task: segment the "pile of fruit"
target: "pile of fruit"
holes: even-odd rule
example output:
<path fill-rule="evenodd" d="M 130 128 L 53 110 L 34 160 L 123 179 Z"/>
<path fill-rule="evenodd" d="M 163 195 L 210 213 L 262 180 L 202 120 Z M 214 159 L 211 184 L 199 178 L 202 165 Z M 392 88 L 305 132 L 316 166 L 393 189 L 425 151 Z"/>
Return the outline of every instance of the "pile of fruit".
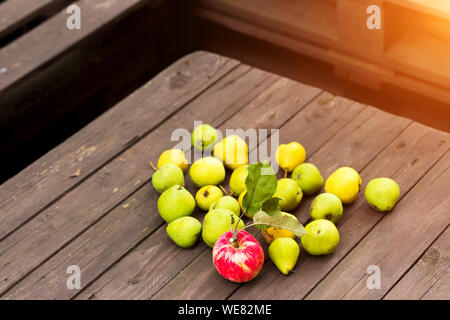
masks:
<path fill-rule="evenodd" d="M 248 147 L 245 141 L 236 135 L 229 136 L 220 141 L 218 133 L 211 125 L 203 124 L 193 130 L 191 137 L 193 147 L 201 152 L 212 151 L 213 156 L 208 156 L 195 161 L 189 169 L 189 177 L 199 189 L 194 197 L 184 186 L 184 173 L 188 168 L 188 162 L 183 151 L 178 149 L 167 150 L 161 154 L 156 168 L 150 163 L 156 171 L 152 178 L 153 187 L 161 194 L 157 203 L 159 214 L 168 224 L 166 231 L 169 237 L 180 247 L 187 248 L 194 246 L 201 235 L 205 243 L 212 248 L 213 262 L 218 272 L 225 278 L 234 282 L 245 282 L 251 280 L 258 275 L 264 263 L 264 253 L 260 244 L 246 229 L 251 226 L 261 229 L 262 234 L 269 246 L 269 256 L 278 269 L 285 275 L 289 274 L 296 265 L 300 252 L 297 237 L 306 252 L 311 255 L 324 255 L 332 253 L 339 244 L 339 232 L 335 225 L 342 217 L 344 209 L 343 204 L 353 203 L 360 191 L 361 179 L 357 171 L 349 167 L 342 167 L 333 172 L 325 182 L 324 192 L 316 196 L 311 205 L 310 215 L 312 221 L 304 228 L 295 216 L 289 213 L 296 209 L 302 201 L 303 195 L 312 195 L 319 192 L 324 185 L 324 180 L 318 168 L 313 163 L 305 163 L 306 151 L 300 143 L 294 142 L 280 145 L 277 149 L 275 157 L 278 164 L 285 172 L 284 178 L 278 180 L 272 167 L 267 163 L 248 164 Z M 398 184 L 394 180 L 387 178 L 375 178 L 368 183 L 365 190 L 365 196 L 370 206 L 381 212 L 390 211 L 399 199 L 400 191 Z M 196 206 L 206 212 L 203 223 L 191 216 Z M 221 186 L 226 176 L 226 168 L 233 171 L 229 180 L 230 194 Z M 243 219 L 243 215 L 249 219 L 245 226 Z"/>

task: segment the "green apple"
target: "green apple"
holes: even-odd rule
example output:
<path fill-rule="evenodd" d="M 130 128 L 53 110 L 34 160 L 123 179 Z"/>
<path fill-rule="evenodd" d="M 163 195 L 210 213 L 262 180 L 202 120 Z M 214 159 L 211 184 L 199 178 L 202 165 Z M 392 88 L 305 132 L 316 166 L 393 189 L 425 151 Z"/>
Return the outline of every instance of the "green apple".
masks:
<path fill-rule="evenodd" d="M 179 246 L 184 248 L 188 248 L 193 246 L 197 241 L 201 233 L 202 224 L 196 219 L 190 216 L 186 216 L 177 219 L 169 223 L 166 229 L 166 231 L 171 240 L 172 240 Z"/>
<path fill-rule="evenodd" d="M 224 232 L 230 231 L 230 223 L 233 230 L 239 220 L 238 229 L 244 228 L 244 224 L 242 220 L 236 215 L 231 211 L 227 209 L 216 209 L 208 212 L 205 216 L 203 223 L 202 237 L 205 242 L 208 246 L 213 247 L 215 243 Z"/>
<path fill-rule="evenodd" d="M 367 185 L 365 191 L 365 196 L 367 201 L 371 207 L 378 211 L 383 212 L 390 211 L 396 204 L 399 198 L 400 194 L 400 189 L 397 183 L 393 180 L 389 178 L 377 178 L 370 181 Z"/>
<path fill-rule="evenodd" d="M 310 163 L 302 163 L 294 169 L 291 177 L 295 180 L 302 190 L 303 194 L 309 195 L 313 194 L 317 192 L 323 187 L 324 181 L 320 173 L 320 172 L 316 166 Z"/>
<path fill-rule="evenodd" d="M 339 233 L 335 225 L 331 221 L 324 219 L 319 219 L 311 222 L 305 227 L 306 235 L 301 238 L 301 242 L 303 247 L 309 254 L 314 255 L 324 255 L 329 254 L 333 252 L 337 246 L 339 242 Z"/>
<path fill-rule="evenodd" d="M 296 241 L 291 238 L 277 238 L 269 245 L 269 255 L 271 259 L 279 270 L 285 275 L 289 274 L 295 266 L 297 262 L 299 256 L 300 250 L 298 245 Z"/>
<path fill-rule="evenodd" d="M 240 214 L 240 206 L 238 202 L 234 197 L 230 196 L 224 196 L 216 201 L 209 207 L 209 211 L 216 209 L 227 209 L 231 211 L 236 215 L 239 216 Z"/>
<path fill-rule="evenodd" d="M 225 178 L 225 169 L 221 161 L 213 157 L 206 157 L 200 159 L 196 161 L 191 165 L 190 172 L 190 176 L 192 180 L 198 187 L 202 187 L 208 185 L 217 185 L 221 183 Z"/>
<path fill-rule="evenodd" d="M 158 170 L 153 174 L 152 179 L 152 184 L 157 192 L 161 193 L 169 188 L 174 185 L 184 185 L 184 178 L 183 171 L 177 166 L 171 163 L 166 163 Z"/>
<path fill-rule="evenodd" d="M 215 143 L 218 141 L 219 137 L 217 130 L 210 125 L 206 124 L 203 124 L 196 127 L 192 133 L 191 137 L 191 141 L 194 148 L 200 151 L 211 150 Z"/>
<path fill-rule="evenodd" d="M 282 211 L 290 211 L 295 209 L 300 203 L 302 199 L 303 195 L 302 190 L 294 180 L 289 178 L 286 178 L 278 180 L 276 190 L 272 197 L 277 197 L 281 199 L 279 203 L 280 207 Z"/>
<path fill-rule="evenodd" d="M 322 193 L 316 197 L 313 201 L 311 205 L 311 209 L 310 214 L 313 220 L 321 219 L 325 219 L 329 220 L 335 224 L 339 221 L 342 216 L 343 212 L 343 207 L 342 202 L 339 197 L 331 193 Z"/>
<path fill-rule="evenodd" d="M 246 166 L 242 166 L 235 169 L 231 175 L 230 180 L 230 188 L 232 195 L 236 196 L 237 197 L 243 192 L 246 190 L 246 186 L 245 182 L 248 175 L 247 166 L 248 168 L 247 164 Z"/>
<path fill-rule="evenodd" d="M 208 211 L 209 207 L 215 202 L 221 198 L 223 197 L 223 193 L 221 189 L 219 187 L 211 185 L 207 185 L 209 186 L 205 186 L 198 190 L 195 197 L 198 207 L 204 211 Z"/>
<path fill-rule="evenodd" d="M 168 223 L 181 217 L 186 216 L 190 216 L 193 212 L 195 208 L 195 200 L 193 196 L 184 187 L 179 185 L 176 185 L 171 187 L 162 193 L 158 200 L 157 204 L 158 210 L 162 219 L 163 219 Z"/>

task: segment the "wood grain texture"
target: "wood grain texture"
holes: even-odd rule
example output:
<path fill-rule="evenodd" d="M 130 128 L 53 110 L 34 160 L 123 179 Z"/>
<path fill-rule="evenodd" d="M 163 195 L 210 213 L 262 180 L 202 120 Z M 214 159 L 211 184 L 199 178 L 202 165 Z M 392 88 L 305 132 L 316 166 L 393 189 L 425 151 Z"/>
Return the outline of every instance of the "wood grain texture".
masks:
<path fill-rule="evenodd" d="M 0 51 L 0 55 L 1 67 L 6 68 L 8 71 L 0 76 L 0 93 L 32 72 L 38 71 L 40 67 L 47 63 L 72 46 L 79 43 L 89 35 L 110 22 L 115 20 L 147 3 L 152 0 L 129 0 L 125 1 L 115 0 L 80 0 L 77 3 L 83 13 L 83 24 L 81 30 L 69 30 L 66 26 L 66 22 L 68 15 L 63 11 L 53 17 L 43 24 L 7 46 Z"/>
<path fill-rule="evenodd" d="M 161 152 L 171 147 L 171 134 L 175 129 L 184 128 L 191 131 L 195 121 L 200 120 L 217 126 L 238 111 L 263 90 L 277 80 L 277 76 L 242 65 L 238 67 L 218 82 L 206 92 L 162 124 L 154 131 L 104 167 L 68 195 L 43 212 L 48 224 L 58 223 L 58 227 L 49 232 L 35 219 L 12 235 L 8 240 L 23 236 L 25 230 L 41 231 L 30 238 L 30 242 L 22 239 L 22 249 L 16 248 L 2 255 L 2 261 L 21 251 L 21 258 L 12 262 L 12 266 L 21 261 L 28 261 L 26 268 L 36 264 L 48 257 L 61 245 L 61 241 L 46 241 L 49 237 L 60 239 L 76 235 L 82 231 L 80 225 L 90 226 L 110 210 L 114 209 L 104 219 L 90 227 L 87 232 L 50 260 L 19 285 L 17 289 L 11 291 L 11 295 L 17 294 L 27 298 L 69 298 L 78 292 L 67 291 L 64 279 L 68 261 L 72 261 L 83 268 L 85 286 L 136 244 L 161 226 L 161 220 L 155 209 L 158 195 L 154 190 L 149 191 L 145 186 L 152 173 L 148 165 L 149 159 L 155 161 Z M 124 216 L 123 209 L 117 205 L 124 200 L 124 196 L 129 198 L 125 204 L 127 210 L 134 212 L 122 221 L 117 216 Z M 41 237 L 40 253 L 30 253 L 31 240 Z M 57 214 L 62 207 L 67 208 L 61 216 Z M 113 228 L 106 236 L 101 232 Z M 129 196 L 142 186 L 143 190 Z M 147 214 L 140 211 L 141 207 L 145 209 Z M 138 206 L 138 210 L 134 211 L 133 206 Z M 96 208 L 88 212 L 86 208 Z M 52 289 L 47 289 L 50 282 Z M 208 109 L 204 106 L 215 106 Z M 151 99 L 152 93 L 147 98 Z M 191 191 L 195 191 L 192 185 Z"/>
<path fill-rule="evenodd" d="M 32 0 L 34 1 L 26 0 L 10 0 L 0 4 L 0 39 L 8 35 L 37 17 L 41 15 L 46 15 L 57 9 L 69 4 L 72 0 Z"/>
<path fill-rule="evenodd" d="M 384 0 L 387 2 L 413 9 L 421 12 L 425 12 L 444 19 L 450 20 L 450 3 L 438 0 Z"/>
<path fill-rule="evenodd" d="M 447 227 L 446 231 L 432 244 L 415 264 L 390 291 L 384 298 L 388 300 L 409 299 L 409 300 L 428 299 L 435 299 L 450 300 L 450 279 L 449 275 L 450 269 L 450 228 Z"/>
<path fill-rule="evenodd" d="M 237 61 L 204 52 L 196 52 L 179 60 L 115 107 L 108 111 L 60 145 L 52 150 L 18 174 L 0 186 L 0 218 L 2 222 L 0 226 L 0 239 L 4 237 L 67 192 L 83 181 L 102 166 L 148 133 L 163 121 L 239 64 Z M 70 178 L 80 168 L 81 176 L 74 178 Z"/>
<path fill-rule="evenodd" d="M 166 242 L 167 235 L 163 232 L 157 232 L 144 241 L 136 250 L 122 260 L 79 296 L 78 299 L 147 299 L 156 293 L 159 289 L 192 261 L 194 257 L 182 249 L 174 250 L 170 249 L 174 255 L 166 256 L 164 261 L 159 259 L 151 248 L 160 243 L 166 244 L 173 248 L 173 243 Z M 281 126 L 296 113 L 300 110 L 320 92 L 318 89 L 298 84 L 286 79 L 281 79 L 220 127 L 222 130 L 236 128 L 241 128 L 245 130 L 252 128 L 277 128 Z M 197 257 L 201 251 L 208 251 L 206 245 L 201 240 L 201 250 L 196 252 Z M 138 279 L 134 285 L 130 285 L 130 281 L 136 278 Z M 165 261 L 170 261 L 170 267 L 164 267 Z M 161 272 L 164 268 L 168 271 Z M 160 274 L 157 278 L 154 274 Z M 171 262 L 176 260 L 176 264 Z"/>
<path fill-rule="evenodd" d="M 250 0 L 238 2 L 231 0 L 198 0 L 197 4 L 205 8 L 246 20 L 260 27 L 267 28 L 293 36 L 297 38 L 304 38 L 314 42 L 336 43 L 337 39 L 337 19 L 333 2 L 329 0 L 321 1 L 298 0 L 294 1 Z"/>
<path fill-rule="evenodd" d="M 448 69 L 434 68 L 436 60 L 428 59 L 424 65 L 434 67 L 426 71 L 420 67 L 411 68 L 411 64 L 394 63 L 392 57 L 380 55 L 380 50 L 385 39 L 382 39 L 384 30 L 362 30 L 359 21 L 365 22 L 368 16 L 365 11 L 355 10 L 361 1 L 353 0 L 345 7 L 335 1 L 285 1 L 265 0 L 264 3 L 269 10 L 259 10 L 260 2 L 256 1 L 237 2 L 230 0 L 215 0 L 211 1 L 197 0 L 193 6 L 193 12 L 198 17 L 223 26 L 234 31 L 271 43 L 284 48 L 331 64 L 347 74 L 345 78 L 359 84 L 374 88 L 380 87 L 380 83 L 386 83 L 397 86 L 407 90 L 418 91 L 427 96 L 445 103 L 449 101 L 450 97 L 447 88 L 441 86 L 448 83 Z M 424 46 L 417 45 L 413 51 L 422 48 L 419 56 L 428 55 L 442 59 L 442 54 L 438 51 L 447 47 L 445 41 L 436 40 L 441 36 L 437 34 L 421 42 Z M 403 56 L 415 44 L 411 41 L 406 47 L 402 46 L 401 52 Z M 379 4 L 386 1 L 376 0 L 369 4 Z M 445 65 L 447 60 L 440 60 Z M 429 45 L 433 45 L 433 53 Z M 348 12 L 350 7 L 354 12 Z M 415 37 L 411 40 L 421 40 Z M 351 40 L 362 42 L 357 43 Z M 370 51 L 369 47 L 375 50 Z M 349 17 L 354 20 L 349 21 Z M 349 35 L 353 29 L 353 34 Z"/>
<path fill-rule="evenodd" d="M 409 191 L 390 214 L 386 214 L 383 218 L 316 288 L 308 295 L 307 299 L 381 299 L 395 283 L 422 254 L 438 235 L 448 226 L 449 220 L 450 199 L 448 195 L 448 186 L 450 182 L 450 151 Z M 368 276 L 365 269 L 372 265 L 376 265 L 380 268 L 381 278 L 381 289 L 368 289 L 366 284 Z M 366 215 L 359 212 L 358 216 L 367 220 Z M 447 137 L 445 149 L 449 149 Z M 377 215 L 372 212 L 373 217 Z"/>
<path fill-rule="evenodd" d="M 283 277 L 271 262 L 262 273 L 271 275 L 264 281 L 276 281 L 280 284 L 275 288 L 266 288 L 264 292 L 260 292 L 264 282 L 257 283 L 244 286 L 233 295 L 232 299 L 255 298 L 259 299 L 271 297 L 277 299 L 303 299 L 329 271 L 344 257 L 349 253 L 352 249 L 381 218 L 382 214 L 374 212 L 367 204 L 362 193 L 360 193 L 354 203 L 344 207 L 344 215 L 337 225 L 340 235 L 340 243 L 334 253 L 328 256 L 314 257 L 302 252 L 294 273 L 287 277 Z M 373 160 L 361 170 L 360 174 L 363 180 L 362 191 L 370 179 L 381 176 L 388 176 L 394 178 L 400 185 L 404 192 L 413 187 L 416 182 L 446 150 L 445 143 L 441 144 L 445 134 L 414 123 L 410 126 L 387 147 L 377 153 Z M 303 223 L 309 218 L 309 209 L 300 212 L 298 216 Z M 319 163 L 326 154 L 320 150 L 314 157 Z M 383 134 L 373 130 L 374 139 L 383 139 Z M 373 143 L 363 143 L 365 149 L 374 147 Z"/>

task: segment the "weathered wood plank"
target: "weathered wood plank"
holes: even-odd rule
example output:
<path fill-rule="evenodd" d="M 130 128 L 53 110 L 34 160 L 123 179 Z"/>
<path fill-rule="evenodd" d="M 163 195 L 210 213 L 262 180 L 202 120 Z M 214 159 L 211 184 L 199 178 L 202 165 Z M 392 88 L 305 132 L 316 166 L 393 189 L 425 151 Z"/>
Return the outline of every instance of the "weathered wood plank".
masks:
<path fill-rule="evenodd" d="M 236 17 L 239 19 L 244 19 L 256 25 L 275 30 L 297 38 L 301 37 L 314 42 L 323 42 L 329 44 L 335 44 L 337 40 L 337 18 L 333 2 L 328 0 L 322 1 L 310 1 L 306 0 L 288 1 L 283 2 L 270 0 L 251 0 L 239 2 L 231 0 L 197 0 L 196 5 L 215 11 Z M 264 11 L 259 9 L 264 7 Z M 194 7 L 195 12 L 197 12 L 196 8 Z"/>
<path fill-rule="evenodd" d="M 448 197 L 448 187 L 450 183 L 450 151 L 410 190 L 400 202 L 396 210 L 384 217 L 368 234 L 307 297 L 307 299 L 381 299 L 395 283 L 420 256 L 441 232 L 448 226 L 450 219 L 450 197 Z M 374 264 L 380 268 L 381 284 L 381 289 L 368 290 L 366 268 Z M 449 150 L 447 138 L 446 150 Z"/>
<path fill-rule="evenodd" d="M 83 13 L 83 24 L 81 30 L 69 30 L 66 25 L 67 13 L 63 11 L 51 18 L 46 23 L 39 26 L 31 32 L 22 37 L 0 50 L 0 59 L 1 63 L 0 67 L 5 68 L 8 71 L 0 76 L 0 93 L 32 72 L 38 71 L 40 67 L 47 63 L 72 46 L 80 42 L 94 32 L 107 24 L 144 5 L 152 0 L 130 0 L 126 1 L 112 0 L 80 0 L 77 3 Z"/>
<path fill-rule="evenodd" d="M 25 25 L 40 15 L 45 15 L 50 14 L 59 8 L 63 7 L 71 2 L 71 0 L 32 0 L 34 1 L 26 0 L 10 0 L 0 4 L 0 40 L 11 33 Z"/>
<path fill-rule="evenodd" d="M 160 153 L 171 147 L 168 141 L 172 132 L 180 127 L 191 130 L 195 120 L 201 119 L 206 122 L 218 125 L 239 110 L 254 97 L 275 81 L 277 77 L 262 71 L 241 65 L 223 78 L 205 93 L 163 123 L 159 127 L 95 173 L 82 184 L 62 198 L 5 240 L 0 255 L 1 265 L 8 264 L 0 272 L 2 279 L 7 278 L 0 288 L 5 289 L 48 258 L 66 243 L 114 209 L 126 198 L 146 184 L 151 177 L 152 172 L 149 168 L 148 161 L 157 159 Z M 126 225 L 123 227 L 132 227 L 131 234 L 126 230 L 116 230 L 111 236 L 122 237 L 122 246 L 110 246 L 109 239 L 98 231 L 109 228 L 110 220 L 100 227 L 93 227 L 86 236 L 104 241 L 93 250 L 107 249 L 98 258 L 112 263 L 131 247 L 161 224 L 158 214 L 149 218 L 146 214 L 143 219 L 149 219 L 147 234 L 133 232 L 137 227 L 139 231 L 144 229 L 139 218 L 131 221 L 139 224 Z M 93 241 L 86 241 L 85 238 L 75 242 L 74 252 L 69 252 L 81 260 L 76 263 L 87 262 L 92 268 L 87 270 L 84 276 L 86 280 L 95 278 L 103 269 L 97 269 L 89 255 L 80 254 L 79 247 L 95 245 Z M 153 193 L 146 196 L 152 208 L 148 213 L 155 213 L 157 195 Z M 63 282 L 56 282 L 54 291 L 60 290 L 66 295 L 76 293 L 61 289 Z M 112 219 L 122 212 L 117 207 Z M 20 246 L 9 247 L 18 242 L 20 238 Z M 56 256 L 57 260 L 68 256 Z M 148 94 L 147 99 L 152 99 L 152 94 Z M 33 250 L 37 245 L 40 250 Z M 49 291 L 45 294 L 50 295 L 53 291 Z M 43 288 L 35 286 L 35 290 Z M 28 294 L 35 294 L 33 290 Z M 65 276 L 63 271 L 60 277 Z"/>
<path fill-rule="evenodd" d="M 409 299 L 407 300 L 430 299 L 450 299 L 450 279 L 449 275 L 450 267 L 450 227 L 445 231 L 422 256 L 419 260 L 403 277 L 391 290 L 384 298 L 390 300 Z"/>
<path fill-rule="evenodd" d="M 328 138 L 316 145 L 316 149 L 307 146 L 310 139 L 304 139 L 302 130 L 297 127 L 297 123 L 294 119 L 281 135 L 290 141 L 295 140 L 305 144 L 307 152 L 311 149 L 311 155 L 308 160 L 316 164 L 326 178 L 339 165 L 351 165 L 358 170 L 362 169 L 370 160 L 374 158 L 379 150 L 406 126 L 410 122 L 403 119 L 394 117 L 370 107 L 365 107 L 360 113 L 355 116 L 348 114 L 342 119 L 341 127 L 328 132 Z M 182 274 L 154 297 L 157 298 L 175 298 L 198 299 L 205 298 L 209 295 L 217 299 L 226 299 L 240 286 L 226 281 L 219 276 L 211 264 L 207 264 L 201 272 L 206 279 L 192 279 L 201 266 L 193 264 L 201 261 L 195 261 L 192 265 L 185 269 Z M 264 266 L 263 270 L 258 278 L 240 288 L 232 297 L 239 295 L 238 299 L 254 298 L 259 299 L 259 295 L 264 295 L 264 298 L 273 298 L 272 294 L 281 294 L 279 286 L 266 286 L 281 274 L 274 268 L 272 262 Z M 295 213 L 304 223 L 304 216 L 309 206 L 309 202 L 314 197 L 306 197 L 304 202 Z M 389 120 L 390 126 L 385 128 L 388 133 L 382 138 L 373 136 L 379 129 L 380 124 L 384 124 Z M 323 114 L 317 113 L 316 122 L 326 118 L 328 112 L 325 107 Z M 288 278 L 277 279 L 283 286 L 285 281 L 290 282 L 295 273 Z M 346 114 L 348 106 L 338 108 L 335 112 Z M 260 233 L 255 230 L 256 237 L 260 243 L 265 243 Z M 327 132 L 325 128 L 318 128 L 319 130 Z M 204 287 L 208 282 L 209 291 Z M 210 252 L 204 254 L 210 258 Z M 306 127 L 307 131 L 314 130 Z M 313 121 L 312 128 L 316 127 Z M 195 286 L 198 280 L 200 285 Z M 367 141 L 364 145 L 361 141 Z"/>
<path fill-rule="evenodd" d="M 140 29 L 131 37 L 120 32 L 125 28 L 122 22 L 131 16 L 136 17 L 138 9 L 147 9 L 151 5 L 155 4 L 156 0 L 132 0 L 128 1 L 108 0 L 82 0 L 76 2 L 82 13 L 82 28 L 78 30 L 69 30 L 66 25 L 68 14 L 63 10 L 51 18 L 24 35 L 0 49 L 0 119 L 0 132 L 6 139 L 0 150 L 0 154 L 5 154 L 18 147 L 18 145 L 29 139 L 46 125 L 62 116 L 64 112 L 73 110 L 80 98 L 85 99 L 87 93 L 97 90 L 103 85 L 112 85 L 106 79 L 112 72 L 106 66 L 114 69 L 125 62 L 123 58 L 127 55 L 125 48 L 129 45 L 133 49 L 128 39 L 136 39 L 142 36 Z M 147 30 L 153 26 L 153 21 L 158 19 L 153 19 Z M 61 92 L 68 94 L 65 100 Z M 115 26 L 121 26 L 120 30 L 115 30 Z M 108 45 L 113 41 L 117 46 Z M 142 45 L 137 51 L 144 50 Z"/>
<path fill-rule="evenodd" d="M 179 60 L 115 107 L 108 111 L 64 142 L 18 174 L 0 186 L 0 219 L 2 223 L 0 227 L 0 240 L 64 194 L 72 189 L 121 152 L 131 143 L 136 142 L 157 126 L 165 119 L 203 91 L 239 64 L 237 61 L 204 52 L 196 52 Z M 77 170 L 81 170 L 81 176 L 77 178 L 70 178 Z"/>
<path fill-rule="evenodd" d="M 173 250 L 174 244 L 167 237 L 164 230 L 159 230 L 147 239 L 133 252 L 127 256 L 78 297 L 80 299 L 94 298 L 99 299 L 148 299 L 195 258 L 191 254 L 191 250 L 186 250 L 179 248 Z M 246 107 L 221 126 L 222 130 L 234 128 L 241 128 L 245 130 L 251 128 L 278 128 L 316 96 L 320 91 L 315 88 L 298 84 L 286 79 L 282 79 L 254 100 Z M 165 251 L 171 252 L 163 257 L 156 255 L 154 249 L 156 243 L 161 245 Z M 196 256 L 206 249 L 206 245 L 202 242 L 195 248 Z M 167 261 L 170 261 L 170 266 L 167 266 Z"/>
<path fill-rule="evenodd" d="M 420 12 L 424 12 L 445 19 L 450 20 L 450 6 L 448 3 L 438 0 L 405 0 L 407 1 L 401 0 L 384 0 L 397 5 L 406 7 Z"/>
<path fill-rule="evenodd" d="M 239 289 L 231 298 L 235 299 L 250 298 L 299 299 L 304 298 L 307 294 L 365 235 L 382 216 L 369 208 L 361 192 L 355 202 L 351 205 L 345 206 L 343 217 L 337 226 L 340 232 L 340 244 L 332 255 L 320 257 L 314 257 L 302 252 L 295 272 L 288 277 L 283 277 L 271 262 L 263 269 L 261 281 L 246 285 Z M 442 142 L 446 134 L 414 123 L 384 149 L 376 151 L 374 160 L 360 168 L 356 167 L 360 172 L 363 182 L 362 191 L 370 179 L 381 176 L 389 176 L 397 180 L 401 187 L 403 194 L 413 187 L 418 180 L 446 150 L 445 144 L 449 141 Z M 373 128 L 371 141 L 363 142 L 360 147 L 371 149 L 375 147 L 376 140 L 390 141 L 385 136 L 390 130 L 384 125 L 380 123 Z M 329 151 L 325 148 L 313 157 L 320 165 L 321 159 L 326 159 Z M 303 223 L 309 219 L 309 206 L 301 210 L 298 216 Z M 264 285 L 268 281 L 276 281 L 278 285 L 274 288 L 266 288 L 261 292 Z M 347 165 L 352 165 L 352 156 L 346 155 Z M 329 160 L 333 168 L 333 156 Z M 355 131 L 354 137 L 360 135 Z M 379 128 L 384 128 L 381 133 Z M 331 143 L 328 150 L 332 149 Z M 391 121 L 385 119 L 386 123 Z"/>
<path fill-rule="evenodd" d="M 10 177 L 11 172 L 18 172 L 42 155 L 39 146 L 55 146 L 64 140 L 130 94 L 138 87 L 157 74 L 162 66 L 167 66 L 180 57 L 182 52 L 177 52 L 171 44 L 175 41 L 169 34 L 175 32 L 169 20 L 170 8 L 167 0 L 150 0 L 142 7 L 136 9 L 106 23 L 38 69 L 16 83 L 0 95 L 0 134 L 3 138 L 0 148 L 0 166 L 11 168 L 0 175 L 1 183 Z M 45 136 L 51 134 L 52 128 L 60 126 L 61 122 L 72 123 L 60 134 L 47 141 Z M 76 131 L 74 127 L 77 115 L 83 115 L 81 120 L 82 124 Z M 21 35 L 27 37 L 37 31 L 38 27 Z M 14 40 L 14 34 L 4 39 L 3 43 Z M 31 26 L 42 20 L 40 17 L 32 21 Z M 47 47 L 48 43 L 42 42 L 33 44 Z M 29 153 L 26 157 L 21 157 L 24 149 Z M 10 159 L 18 157 L 22 161 L 14 162 Z M 28 47 L 23 50 L 33 51 L 37 49 Z M 56 1 L 60 6 L 65 0 Z M 102 0 L 97 4 L 109 3 Z M 68 13 L 62 12 L 67 20 Z M 50 34 L 54 29 L 46 29 Z M 42 27 L 49 22 L 44 20 Z"/>

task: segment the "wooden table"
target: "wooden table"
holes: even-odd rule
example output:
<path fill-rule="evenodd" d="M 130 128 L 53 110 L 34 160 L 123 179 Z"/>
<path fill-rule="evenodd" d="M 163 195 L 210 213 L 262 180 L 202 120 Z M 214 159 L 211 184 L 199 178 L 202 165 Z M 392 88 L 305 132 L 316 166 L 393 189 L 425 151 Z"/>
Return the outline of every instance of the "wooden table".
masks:
<path fill-rule="evenodd" d="M 322 91 L 252 67 L 231 59 L 205 52 L 195 52 L 181 59 L 120 103 L 0 187 L 0 291 L 2 299 L 319 299 L 327 298 L 352 299 L 449 299 L 449 288 L 450 144 L 449 134 Z M 346 206 L 343 218 L 338 224 L 341 240 L 337 250 L 329 256 L 313 257 L 302 252 L 294 273 L 284 277 L 268 259 L 260 275 L 250 283 L 241 285 L 229 282 L 218 275 L 211 261 L 211 249 L 201 242 L 191 249 L 178 248 L 166 235 L 165 226 L 156 209 L 157 194 L 150 184 L 152 173 L 147 161 L 157 159 L 162 151 L 172 147 L 171 132 L 178 128 L 193 129 L 194 120 L 201 120 L 218 128 L 280 128 L 280 142 L 300 141 L 305 147 L 310 161 L 317 165 L 325 178 L 338 167 L 348 165 L 360 172 L 364 187 L 371 178 L 382 176 L 393 177 L 401 186 L 401 199 L 392 213 L 384 214 L 370 210 L 361 192 L 354 204 Z M 68 278 L 67 267 L 77 264 L 81 271 L 81 289 L 68 290 L 66 283 Z M 381 289 L 369 290 L 366 285 L 370 265 L 379 265 L 381 272 Z M 302 223 L 308 222 L 308 207 L 313 197 L 306 197 L 295 213 Z M 188 189 L 195 192 L 190 179 L 186 179 Z M 266 251 L 261 235 L 254 231 Z M 201 219 L 204 213 L 196 212 L 195 216 Z"/>

